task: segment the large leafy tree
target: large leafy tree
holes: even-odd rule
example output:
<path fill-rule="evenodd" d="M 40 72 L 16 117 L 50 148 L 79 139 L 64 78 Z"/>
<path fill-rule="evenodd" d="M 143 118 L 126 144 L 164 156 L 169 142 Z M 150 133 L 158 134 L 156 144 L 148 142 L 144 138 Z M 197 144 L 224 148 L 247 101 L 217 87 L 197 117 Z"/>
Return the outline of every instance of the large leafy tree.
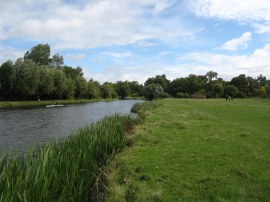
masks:
<path fill-rule="evenodd" d="M 50 46 L 47 44 L 38 44 L 38 45 L 33 47 L 31 50 L 26 52 L 24 56 L 24 57 L 25 60 L 29 59 L 36 63 L 36 64 L 41 65 L 49 65 L 50 61 Z"/>
<path fill-rule="evenodd" d="M 16 79 L 15 84 L 14 91 L 16 94 L 17 98 L 22 99 L 27 99 L 37 95 L 38 93 L 38 88 L 40 81 L 40 74 L 38 65 L 31 60 L 26 60 L 18 59 L 15 64 L 15 69 Z"/>
<path fill-rule="evenodd" d="M 163 88 L 160 84 L 156 84 L 152 83 L 153 84 L 150 84 L 146 86 L 142 89 L 142 93 L 146 100 L 151 100 L 159 98 L 163 98 L 168 97 L 168 94 L 164 92 Z"/>
<path fill-rule="evenodd" d="M 87 84 L 87 92 L 86 94 L 87 98 L 92 99 L 96 99 L 101 97 L 101 94 L 100 85 L 98 81 L 94 81 L 93 79 L 90 79 Z"/>
<path fill-rule="evenodd" d="M 225 87 L 224 90 L 224 94 L 227 96 L 235 97 L 238 93 L 239 92 L 238 88 L 233 85 L 229 85 Z"/>
<path fill-rule="evenodd" d="M 219 74 L 213 71 L 210 71 L 206 73 L 206 78 L 207 76 L 209 84 L 211 81 L 212 83 L 212 81 L 215 77 L 216 79 L 218 75 Z"/>
<path fill-rule="evenodd" d="M 169 86 L 170 82 L 166 77 L 166 75 L 164 74 L 162 75 L 158 75 L 154 77 L 150 78 L 148 78 L 144 84 L 146 86 L 150 84 L 158 84 L 163 88 L 166 93 L 167 91 L 167 87 Z"/>
<path fill-rule="evenodd" d="M 231 82 L 229 83 L 232 85 L 233 85 L 239 89 L 239 91 L 240 91 L 246 95 L 248 94 L 248 90 L 249 88 L 248 83 L 248 79 L 247 79 L 245 74 L 240 74 L 239 76 L 232 78 Z"/>
<path fill-rule="evenodd" d="M 0 98 L 9 99 L 13 99 L 14 84 L 16 80 L 15 69 L 14 70 L 14 65 L 12 61 L 8 61 L 4 63 L 0 66 L 0 86 L 1 84 L 0 93 Z"/>
<path fill-rule="evenodd" d="M 128 96 L 130 91 L 128 82 L 126 81 L 127 82 L 118 81 L 116 84 L 116 91 L 118 95 L 119 96 L 123 99 L 127 97 Z"/>

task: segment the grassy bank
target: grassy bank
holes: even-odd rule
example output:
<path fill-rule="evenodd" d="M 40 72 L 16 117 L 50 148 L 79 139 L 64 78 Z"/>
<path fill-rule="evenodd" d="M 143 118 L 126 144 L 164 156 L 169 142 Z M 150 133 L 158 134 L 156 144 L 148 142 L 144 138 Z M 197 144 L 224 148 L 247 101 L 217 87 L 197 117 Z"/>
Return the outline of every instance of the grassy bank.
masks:
<path fill-rule="evenodd" d="M 160 106 L 151 110 L 147 114 L 145 124 L 136 128 L 132 147 L 127 149 L 111 162 L 106 173 L 108 181 L 107 201 L 269 201 L 270 195 L 270 99 L 237 99 L 232 102 L 227 102 L 220 99 L 204 100 L 166 99 L 159 101 Z"/>
<path fill-rule="evenodd" d="M 26 158 L 14 154 L 12 157 L 4 156 L 0 157 L 0 201 L 89 201 L 95 197 L 100 197 L 99 186 L 98 181 L 100 170 L 112 156 L 122 150 L 128 140 L 128 136 L 137 122 L 137 118 L 129 116 L 124 116 L 114 115 L 116 116 L 106 118 L 94 124 L 85 126 L 72 134 L 64 141 L 51 144 L 45 146 L 36 151 L 30 151 Z"/>
<path fill-rule="evenodd" d="M 6 108 L 10 108 L 31 107 L 36 107 L 49 105 L 53 104 L 57 102 L 59 104 L 68 104 L 85 103 L 91 102 L 106 101 L 111 101 L 115 99 L 74 99 L 72 100 L 55 100 L 37 101 L 0 101 L 0 109 Z"/>

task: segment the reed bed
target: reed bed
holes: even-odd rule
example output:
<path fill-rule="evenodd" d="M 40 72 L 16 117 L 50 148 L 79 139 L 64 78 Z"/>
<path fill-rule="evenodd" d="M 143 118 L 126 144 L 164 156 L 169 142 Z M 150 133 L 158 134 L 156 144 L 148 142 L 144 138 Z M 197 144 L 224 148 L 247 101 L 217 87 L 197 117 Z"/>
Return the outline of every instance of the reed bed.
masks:
<path fill-rule="evenodd" d="M 37 149 L 30 149 L 26 156 L 15 154 L 10 156 L 6 155 L 1 155 L 0 160 L 0 201 L 90 201 L 93 195 L 90 188 L 93 187 L 100 172 L 101 167 L 105 164 L 112 155 L 117 153 L 124 148 L 126 139 L 126 134 L 131 132 L 135 124 L 139 123 L 137 118 L 127 115 L 115 115 L 110 117 L 107 117 L 100 121 L 83 127 L 74 132 L 63 141 L 58 141 L 44 146 Z"/>

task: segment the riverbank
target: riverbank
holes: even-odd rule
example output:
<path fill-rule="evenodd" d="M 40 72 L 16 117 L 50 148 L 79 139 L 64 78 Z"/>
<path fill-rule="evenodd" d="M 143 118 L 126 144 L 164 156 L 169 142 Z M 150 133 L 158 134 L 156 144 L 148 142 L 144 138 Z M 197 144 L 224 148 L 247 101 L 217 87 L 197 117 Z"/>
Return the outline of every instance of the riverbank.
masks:
<path fill-rule="evenodd" d="M 223 99 L 203 100 L 165 99 L 159 101 L 160 107 L 150 110 L 145 118 L 145 124 L 136 127 L 135 133 L 132 137 L 133 146 L 125 150 L 114 159 L 107 168 L 105 175 L 107 179 L 107 201 L 267 201 L 270 197 L 270 146 L 270 124 L 270 101 L 266 99 L 237 99 L 232 102 L 227 102 Z"/>
<path fill-rule="evenodd" d="M 105 101 L 109 101 L 118 100 L 116 99 L 73 99 L 71 100 L 54 100 L 36 101 L 0 101 L 0 109 L 11 108 L 17 108 L 36 107 L 40 107 L 53 104 L 55 103 L 62 104 L 72 104 L 85 103 L 94 102 Z"/>
<path fill-rule="evenodd" d="M 12 156 L 5 155 L 0 156 L 0 201 L 90 201 L 100 197 L 102 193 L 100 189 L 99 180 L 99 175 L 102 168 L 114 155 L 118 153 L 124 148 L 135 125 L 139 123 L 137 117 L 126 115 L 114 115 L 92 124 L 84 126 L 73 133 L 64 140 L 49 144 L 28 152 L 27 156 L 23 156 L 19 154 L 15 154 Z"/>

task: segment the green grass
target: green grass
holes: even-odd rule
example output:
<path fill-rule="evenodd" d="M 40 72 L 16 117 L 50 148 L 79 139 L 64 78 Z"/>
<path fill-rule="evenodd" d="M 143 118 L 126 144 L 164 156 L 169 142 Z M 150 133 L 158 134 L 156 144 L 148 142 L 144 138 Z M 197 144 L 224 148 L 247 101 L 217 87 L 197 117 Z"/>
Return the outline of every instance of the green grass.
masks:
<path fill-rule="evenodd" d="M 55 100 L 37 101 L 0 101 L 0 109 L 6 108 L 27 107 L 33 107 L 44 106 L 53 104 L 57 102 L 59 104 L 69 104 L 84 103 L 102 101 L 110 101 L 114 99 L 74 99 L 72 100 Z"/>
<path fill-rule="evenodd" d="M 227 102 L 222 99 L 205 100 L 177 99 L 165 99 L 159 101 L 161 106 L 150 110 L 147 114 L 145 124 L 136 128 L 135 134 L 132 138 L 133 146 L 127 149 L 111 162 L 106 172 L 108 181 L 107 194 L 107 201 L 253 201 L 270 201 L 270 99 L 237 99 L 232 102 Z"/>
<path fill-rule="evenodd" d="M 134 126 L 137 122 L 136 118 L 129 116 L 122 116 L 117 115 L 105 118 L 97 123 L 85 126 L 72 134 L 66 140 L 46 145 L 34 151 L 30 149 L 26 158 L 20 155 L 15 154 L 12 156 L 3 155 L 0 158 L 0 201 L 57 201 L 89 201 L 102 196 L 102 190 L 100 193 L 100 173 L 102 168 L 112 156 L 123 149 Z"/>

